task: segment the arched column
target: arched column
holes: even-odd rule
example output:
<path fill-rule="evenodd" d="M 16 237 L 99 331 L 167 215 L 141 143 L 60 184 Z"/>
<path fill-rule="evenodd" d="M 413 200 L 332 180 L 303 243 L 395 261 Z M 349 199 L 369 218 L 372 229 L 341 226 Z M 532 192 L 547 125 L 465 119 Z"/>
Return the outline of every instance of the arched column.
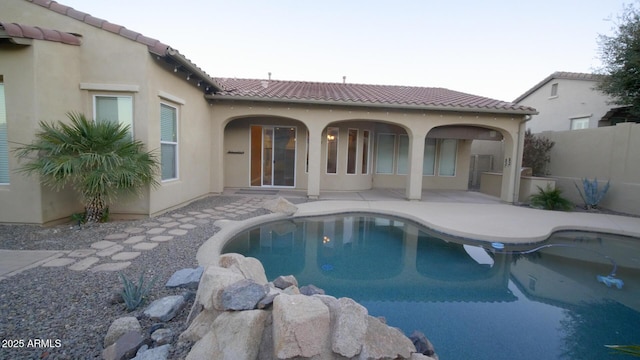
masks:
<path fill-rule="evenodd" d="M 224 190 L 224 136 L 226 123 L 221 123 L 213 122 L 211 135 L 211 144 L 220 144 L 217 146 L 212 146 L 211 163 L 212 161 L 210 177 L 211 185 L 210 185 L 212 193 L 222 193 Z"/>
<path fill-rule="evenodd" d="M 421 133 L 417 134 L 415 133 L 409 135 L 409 145 L 410 147 L 408 156 L 409 168 L 409 174 L 407 175 L 406 194 L 406 198 L 411 201 L 420 201 L 422 197 L 423 165 L 424 148 L 426 133 Z"/>

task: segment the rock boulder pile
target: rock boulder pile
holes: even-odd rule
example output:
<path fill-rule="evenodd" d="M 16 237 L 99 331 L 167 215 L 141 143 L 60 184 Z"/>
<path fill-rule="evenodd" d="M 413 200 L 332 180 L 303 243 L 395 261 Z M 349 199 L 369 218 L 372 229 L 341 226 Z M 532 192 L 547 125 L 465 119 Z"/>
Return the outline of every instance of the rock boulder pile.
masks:
<path fill-rule="evenodd" d="M 236 254 L 225 254 L 220 257 L 218 266 L 209 266 L 202 275 L 194 304 L 189 317 L 189 327 L 180 335 L 179 342 L 195 342 L 186 360 L 207 359 L 231 359 L 235 360 L 272 359 L 403 359 L 422 360 L 437 359 L 437 355 L 430 349 L 430 357 L 418 352 L 413 341 L 404 335 L 399 329 L 387 326 L 382 320 L 368 315 L 367 309 L 349 298 L 337 298 L 324 294 L 322 290 L 312 286 L 305 287 L 303 293 L 299 290 L 297 280 L 292 276 L 283 276 L 269 283 L 261 263 L 255 259 Z"/>

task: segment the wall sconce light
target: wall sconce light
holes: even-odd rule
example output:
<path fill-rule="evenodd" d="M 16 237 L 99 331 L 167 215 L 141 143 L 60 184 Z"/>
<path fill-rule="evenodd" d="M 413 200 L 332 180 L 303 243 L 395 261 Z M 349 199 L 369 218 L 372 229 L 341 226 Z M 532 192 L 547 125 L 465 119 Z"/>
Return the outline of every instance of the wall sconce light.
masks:
<path fill-rule="evenodd" d="M 327 139 L 330 141 L 331 141 L 335 140 L 335 136 L 333 135 L 327 135 Z"/>
<path fill-rule="evenodd" d="M 202 82 L 203 81 L 198 81 L 197 86 L 200 87 Z"/>
<path fill-rule="evenodd" d="M 192 74 L 189 73 L 186 78 L 187 81 L 190 80 L 190 75 Z"/>
<path fill-rule="evenodd" d="M 174 69 L 174 73 L 177 73 L 178 69 L 178 66 L 175 66 Z"/>

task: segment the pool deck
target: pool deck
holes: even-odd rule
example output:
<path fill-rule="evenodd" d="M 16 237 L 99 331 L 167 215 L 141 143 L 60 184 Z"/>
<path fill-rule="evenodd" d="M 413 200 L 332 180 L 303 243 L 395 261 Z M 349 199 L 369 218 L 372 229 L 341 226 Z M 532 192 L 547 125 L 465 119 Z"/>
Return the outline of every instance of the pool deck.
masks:
<path fill-rule="evenodd" d="M 413 220 L 439 232 L 459 237 L 483 241 L 516 244 L 534 243 L 544 240 L 554 231 L 565 230 L 579 230 L 612 233 L 640 238 L 640 217 L 621 216 L 593 213 L 548 211 L 502 203 L 498 198 L 471 191 L 424 191 L 421 201 L 405 201 L 403 191 L 382 189 L 359 192 L 323 192 L 319 200 L 300 203 L 294 216 L 298 217 L 351 212 L 363 212 L 393 215 Z M 66 253 L 59 251 L 40 251 L 0 250 L 0 280 L 49 261 L 54 261 Z M 306 198 L 305 192 L 284 190 L 269 191 L 228 189 L 222 195 L 254 197 L 264 200 L 281 196 L 294 201 Z M 220 238 L 247 227 L 251 224 L 267 220 L 286 217 L 281 214 L 273 214 L 241 221 L 221 220 L 227 224 L 214 238 Z M 203 247 L 219 247 L 220 243 L 211 238 Z"/>

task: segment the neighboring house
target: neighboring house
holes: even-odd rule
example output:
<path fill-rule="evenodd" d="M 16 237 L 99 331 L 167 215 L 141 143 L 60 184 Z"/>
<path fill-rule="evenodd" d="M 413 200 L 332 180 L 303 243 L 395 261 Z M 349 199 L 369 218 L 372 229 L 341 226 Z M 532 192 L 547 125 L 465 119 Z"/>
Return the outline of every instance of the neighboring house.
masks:
<path fill-rule="evenodd" d="M 612 99 L 594 88 L 602 75 L 568 72 L 554 72 L 513 101 L 514 103 L 525 106 L 533 107 L 538 110 L 539 114 L 534 116 L 527 124 L 527 129 L 531 129 L 532 133 L 539 133 L 543 131 L 556 131 L 573 130 L 598 127 L 599 123 L 611 109 L 619 106 L 609 104 Z"/>
<path fill-rule="evenodd" d="M 120 216 L 155 215 L 210 194 L 221 193 L 224 188 L 285 188 L 305 191 L 311 199 L 328 190 L 365 190 L 375 188 L 403 188 L 408 200 L 420 200 L 424 189 L 468 189 L 470 145 L 476 139 L 501 141 L 504 161 L 500 198 L 507 202 L 516 202 L 525 120 L 537 111 L 530 107 L 439 88 L 213 78 L 174 49 L 159 41 L 52 1 L 44 0 L 6 0 L 0 3 L 0 222 L 47 223 L 58 221 L 82 209 L 71 190 L 55 192 L 40 185 L 36 177 L 27 177 L 14 171 L 20 165 L 12 152 L 18 145 L 32 142 L 39 121 L 63 120 L 67 111 L 81 111 L 99 121 L 116 121 L 132 125 L 133 136 L 159 152 L 161 162 L 160 187 L 146 189 L 144 196 L 112 205 L 111 212 Z"/>

